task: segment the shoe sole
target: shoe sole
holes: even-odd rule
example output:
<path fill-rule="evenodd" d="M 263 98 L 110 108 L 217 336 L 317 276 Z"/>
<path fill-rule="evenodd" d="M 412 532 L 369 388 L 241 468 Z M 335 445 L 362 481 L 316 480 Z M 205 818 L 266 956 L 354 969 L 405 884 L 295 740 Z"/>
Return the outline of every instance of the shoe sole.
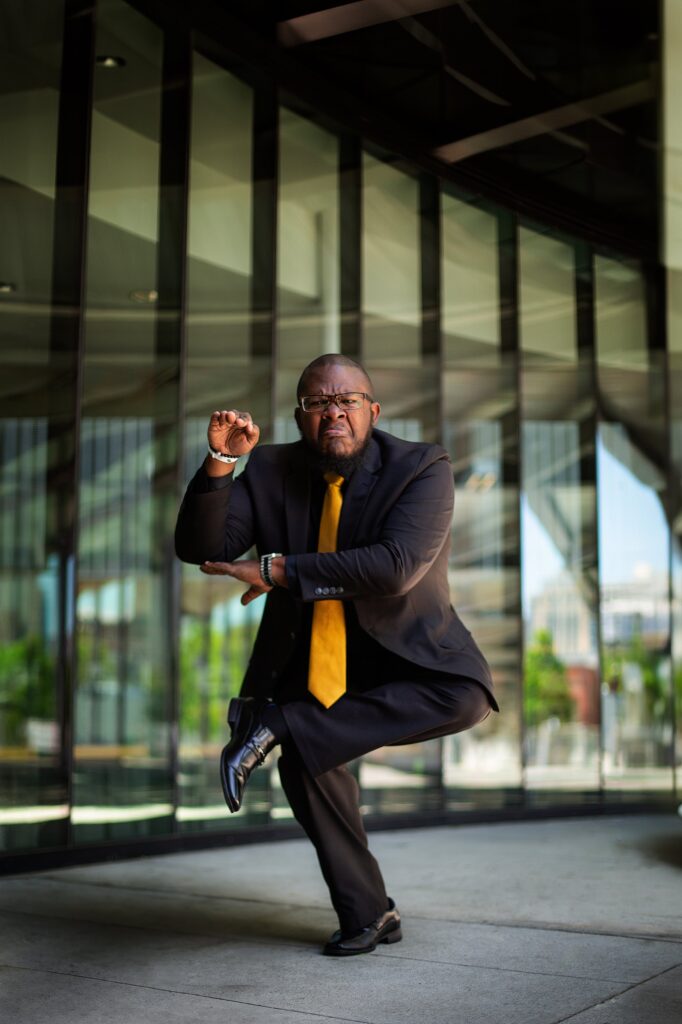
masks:
<path fill-rule="evenodd" d="M 379 944 L 391 944 L 401 941 L 403 937 L 401 927 L 399 926 L 381 938 L 374 944 L 363 949 L 351 950 L 353 949 L 331 948 L 324 947 L 322 951 L 323 955 L 340 957 L 343 956 L 352 956 L 365 954 L 374 951 Z"/>
<path fill-rule="evenodd" d="M 240 808 L 240 804 L 234 801 L 229 791 L 224 765 L 224 757 L 229 748 L 230 743 L 223 748 L 220 759 L 220 777 L 224 798 L 231 813 L 237 812 Z"/>
<path fill-rule="evenodd" d="M 227 714 L 227 722 L 231 729 L 231 738 L 228 744 L 223 748 L 220 758 L 220 777 L 224 798 L 230 812 L 235 814 L 240 808 L 241 804 L 235 801 L 229 791 L 224 764 L 224 758 L 227 750 L 247 732 L 253 722 L 254 710 L 254 705 L 246 699 L 240 698 L 232 698 L 229 703 Z"/>

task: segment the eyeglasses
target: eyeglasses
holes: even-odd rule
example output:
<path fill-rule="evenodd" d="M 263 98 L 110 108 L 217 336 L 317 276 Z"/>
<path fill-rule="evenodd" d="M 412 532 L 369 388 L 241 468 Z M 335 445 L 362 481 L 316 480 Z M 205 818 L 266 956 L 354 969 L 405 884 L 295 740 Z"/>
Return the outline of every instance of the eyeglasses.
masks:
<path fill-rule="evenodd" d="M 317 395 L 300 397 L 300 405 L 304 412 L 325 412 L 333 402 L 342 411 L 347 412 L 354 411 L 362 407 L 364 399 L 373 400 L 369 394 L 362 392 L 350 392 L 333 395 Z"/>

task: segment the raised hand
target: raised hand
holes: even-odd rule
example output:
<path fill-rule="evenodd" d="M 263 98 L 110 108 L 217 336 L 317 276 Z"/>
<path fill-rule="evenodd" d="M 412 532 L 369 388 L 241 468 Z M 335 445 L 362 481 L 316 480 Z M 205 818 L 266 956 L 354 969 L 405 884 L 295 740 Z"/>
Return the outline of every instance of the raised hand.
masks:
<path fill-rule="evenodd" d="M 241 456 L 248 454 L 257 444 L 261 430 L 252 420 L 250 413 L 233 410 L 223 410 L 212 413 L 207 432 L 209 445 L 214 449 L 226 455 Z"/>

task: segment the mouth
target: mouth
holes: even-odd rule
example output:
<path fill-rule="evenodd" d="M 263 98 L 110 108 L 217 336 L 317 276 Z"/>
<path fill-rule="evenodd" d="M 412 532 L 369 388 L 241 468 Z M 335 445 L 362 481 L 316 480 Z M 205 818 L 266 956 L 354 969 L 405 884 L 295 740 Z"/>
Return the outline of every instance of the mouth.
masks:
<path fill-rule="evenodd" d="M 329 427 L 321 431 L 321 438 L 330 437 L 343 437 L 348 436 L 348 432 L 341 428 L 337 428 Z"/>

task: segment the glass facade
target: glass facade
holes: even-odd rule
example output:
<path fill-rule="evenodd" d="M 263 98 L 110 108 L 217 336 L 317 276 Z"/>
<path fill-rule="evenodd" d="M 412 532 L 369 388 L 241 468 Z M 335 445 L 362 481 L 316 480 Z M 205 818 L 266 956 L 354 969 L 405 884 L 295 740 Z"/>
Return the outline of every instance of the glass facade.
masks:
<path fill-rule="evenodd" d="M 348 42 L 310 37 L 297 58 L 299 23 L 278 26 L 283 85 L 258 49 L 252 16 L 209 24 L 202 5 L 182 20 L 143 2 L 100 0 L 95 4 L 2 1 L 0 242 L 0 855 L 180 838 L 276 827 L 292 818 L 274 767 L 255 774 L 238 817 L 226 811 L 217 772 L 228 700 L 238 693 L 263 604 L 240 605 L 241 585 L 226 577 L 208 577 L 173 557 L 173 525 L 183 489 L 203 459 L 209 413 L 222 407 L 250 409 L 265 441 L 295 441 L 295 386 L 303 365 L 323 352 L 339 351 L 363 361 L 374 381 L 384 429 L 406 439 L 442 443 L 451 455 L 456 491 L 450 570 L 451 600 L 491 664 L 501 710 L 473 731 L 425 744 L 380 749 L 354 764 L 369 821 L 434 820 L 474 813 L 673 802 L 682 781 L 681 341 L 674 189 L 669 188 L 668 286 L 644 228 L 651 211 L 635 189 L 651 172 L 650 150 L 614 174 L 614 196 L 604 186 L 599 162 L 546 175 L 557 146 L 582 154 L 605 128 L 600 121 L 567 125 L 565 114 L 530 144 L 529 125 L 495 144 L 496 125 L 468 126 L 467 152 L 424 121 L 434 144 L 420 160 L 415 141 L 390 130 L 379 81 L 350 82 Z M 622 202 L 632 213 L 633 232 L 590 231 L 569 197 L 589 195 L 592 203 Z M 564 192 L 560 218 L 555 194 L 535 189 L 545 205 L 517 198 L 537 169 Z M 657 98 L 643 88 L 616 124 L 628 135 L 627 116 L 651 123 Z M 366 128 L 328 99 L 333 88 L 367 107 Z M 517 60 L 532 60 L 532 46 L 520 35 Z M 415 46 L 435 27 L 424 14 Z M 442 86 L 443 111 L 450 109 L 452 81 Z"/>

